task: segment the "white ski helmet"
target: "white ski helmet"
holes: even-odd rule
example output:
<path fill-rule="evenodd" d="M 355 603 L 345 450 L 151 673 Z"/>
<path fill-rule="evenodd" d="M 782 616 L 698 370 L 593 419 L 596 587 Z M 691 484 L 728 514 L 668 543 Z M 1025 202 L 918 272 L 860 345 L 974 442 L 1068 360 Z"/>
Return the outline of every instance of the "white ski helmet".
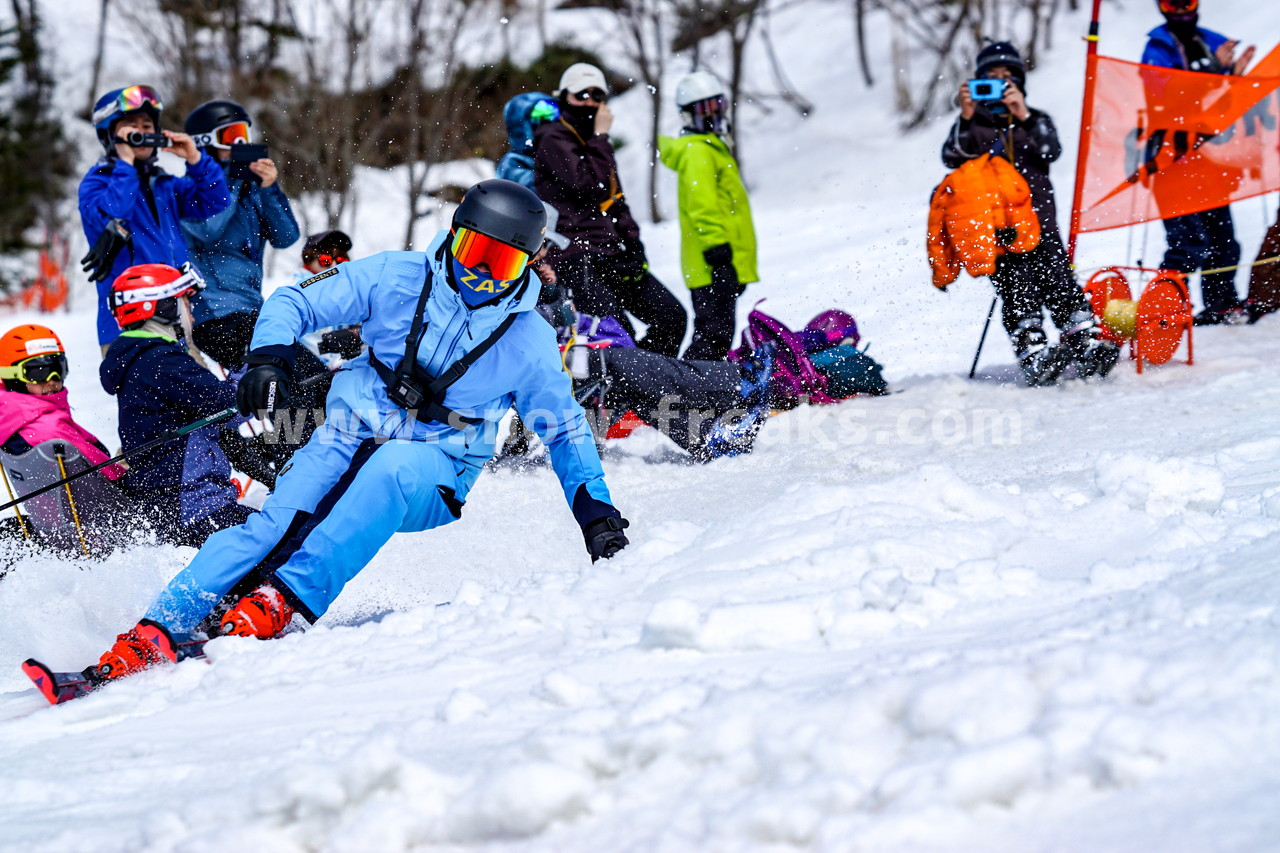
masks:
<path fill-rule="evenodd" d="M 677 106 L 682 108 L 702 100 L 725 95 L 725 88 L 714 75 L 706 71 L 695 71 L 682 78 L 677 85 L 675 98 Z"/>
<path fill-rule="evenodd" d="M 598 88 L 607 95 L 611 93 L 604 74 L 599 68 L 591 64 L 579 62 L 568 67 L 562 76 L 556 93 L 561 94 L 566 92 L 577 93 L 593 88 Z"/>

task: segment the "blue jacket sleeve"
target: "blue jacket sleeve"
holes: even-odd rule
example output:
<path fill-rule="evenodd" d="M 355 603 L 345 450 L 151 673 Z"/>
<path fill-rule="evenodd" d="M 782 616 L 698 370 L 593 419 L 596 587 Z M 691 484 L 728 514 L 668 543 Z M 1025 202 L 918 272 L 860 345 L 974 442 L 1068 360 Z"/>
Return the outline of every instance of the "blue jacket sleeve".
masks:
<path fill-rule="evenodd" d="M 185 219 L 203 219 L 225 210 L 232 204 L 223 169 L 211 156 L 206 153 L 194 164 L 189 165 L 186 176 L 174 179 L 174 190 L 178 204 L 179 217 Z"/>
<path fill-rule="evenodd" d="M 515 396 L 515 407 L 522 419 L 539 437 L 548 448 L 551 463 L 559 479 L 567 501 L 572 509 L 580 487 L 584 487 L 591 497 L 606 504 L 612 504 L 593 435 L 582 408 L 573 397 L 571 379 L 561 366 L 553 329 L 543 323 L 545 329 L 545 345 L 530 348 L 527 377 Z"/>
<path fill-rule="evenodd" d="M 113 161 L 111 170 L 95 169 L 82 180 L 79 189 L 79 209 L 86 234 L 95 236 L 101 233 L 110 219 L 117 218 L 129 219 L 140 198 L 140 186 L 137 170 L 131 165 L 117 159 Z"/>
<path fill-rule="evenodd" d="M 180 222 L 185 241 L 193 251 L 199 251 L 207 247 L 214 246 L 221 241 L 234 220 L 238 209 L 237 204 L 228 204 L 224 209 L 203 219 L 183 218 Z"/>
<path fill-rule="evenodd" d="M 298 284 L 279 288 L 265 301 L 254 331 L 250 349 L 292 345 L 305 334 L 327 326 L 360 324 L 369 318 L 376 287 L 386 264 L 386 253 L 342 264 L 311 277 Z"/>
<path fill-rule="evenodd" d="M 293 245 L 301 236 L 300 229 L 287 197 L 278 182 L 262 191 L 260 198 L 267 239 L 274 248 L 283 249 Z"/>

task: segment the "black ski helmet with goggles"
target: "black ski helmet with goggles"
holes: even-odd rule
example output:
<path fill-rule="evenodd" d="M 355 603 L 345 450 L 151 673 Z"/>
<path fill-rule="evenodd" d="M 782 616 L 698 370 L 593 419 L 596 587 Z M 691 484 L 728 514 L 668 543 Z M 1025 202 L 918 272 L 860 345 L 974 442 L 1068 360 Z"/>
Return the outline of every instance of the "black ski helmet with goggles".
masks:
<path fill-rule="evenodd" d="M 229 100 L 214 100 L 202 104 L 194 109 L 187 117 L 184 124 L 184 132 L 191 136 L 197 147 L 202 149 L 213 147 L 226 149 L 239 142 L 250 142 L 249 130 L 252 125 L 252 120 L 244 106 Z"/>
<path fill-rule="evenodd" d="M 468 190 L 453 216 L 453 226 L 467 228 L 519 249 L 532 257 L 543 247 L 546 230 L 546 210 L 534 191 L 515 182 L 499 179 L 491 179 L 477 183 Z"/>

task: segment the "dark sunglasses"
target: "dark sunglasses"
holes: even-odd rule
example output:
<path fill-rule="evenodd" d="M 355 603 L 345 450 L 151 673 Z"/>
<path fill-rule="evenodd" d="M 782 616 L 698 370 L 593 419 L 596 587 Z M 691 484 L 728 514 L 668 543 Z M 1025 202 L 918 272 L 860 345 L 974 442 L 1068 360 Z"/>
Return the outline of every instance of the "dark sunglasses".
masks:
<path fill-rule="evenodd" d="M 608 94 L 597 88 L 592 88 L 575 93 L 576 97 L 581 100 L 590 100 L 599 103 L 605 103 L 608 99 Z"/>

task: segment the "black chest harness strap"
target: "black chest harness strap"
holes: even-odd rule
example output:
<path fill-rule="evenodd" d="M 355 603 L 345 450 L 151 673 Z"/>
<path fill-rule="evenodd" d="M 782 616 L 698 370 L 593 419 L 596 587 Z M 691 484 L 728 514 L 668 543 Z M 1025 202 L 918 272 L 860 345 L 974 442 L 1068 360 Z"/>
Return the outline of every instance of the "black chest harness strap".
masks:
<path fill-rule="evenodd" d="M 403 357 L 394 371 L 382 363 L 370 350 L 369 361 L 387 387 L 388 397 L 421 423 L 442 423 L 458 430 L 482 422 L 483 418 L 467 417 L 444 406 L 442 402 L 449 387 L 461 379 L 472 365 L 491 348 L 516 320 L 517 314 L 509 314 L 490 335 L 437 377 L 430 376 L 418 363 L 418 350 L 428 325 L 424 317 L 426 304 L 431 293 L 434 276 L 429 262 L 424 285 L 416 306 Z"/>

